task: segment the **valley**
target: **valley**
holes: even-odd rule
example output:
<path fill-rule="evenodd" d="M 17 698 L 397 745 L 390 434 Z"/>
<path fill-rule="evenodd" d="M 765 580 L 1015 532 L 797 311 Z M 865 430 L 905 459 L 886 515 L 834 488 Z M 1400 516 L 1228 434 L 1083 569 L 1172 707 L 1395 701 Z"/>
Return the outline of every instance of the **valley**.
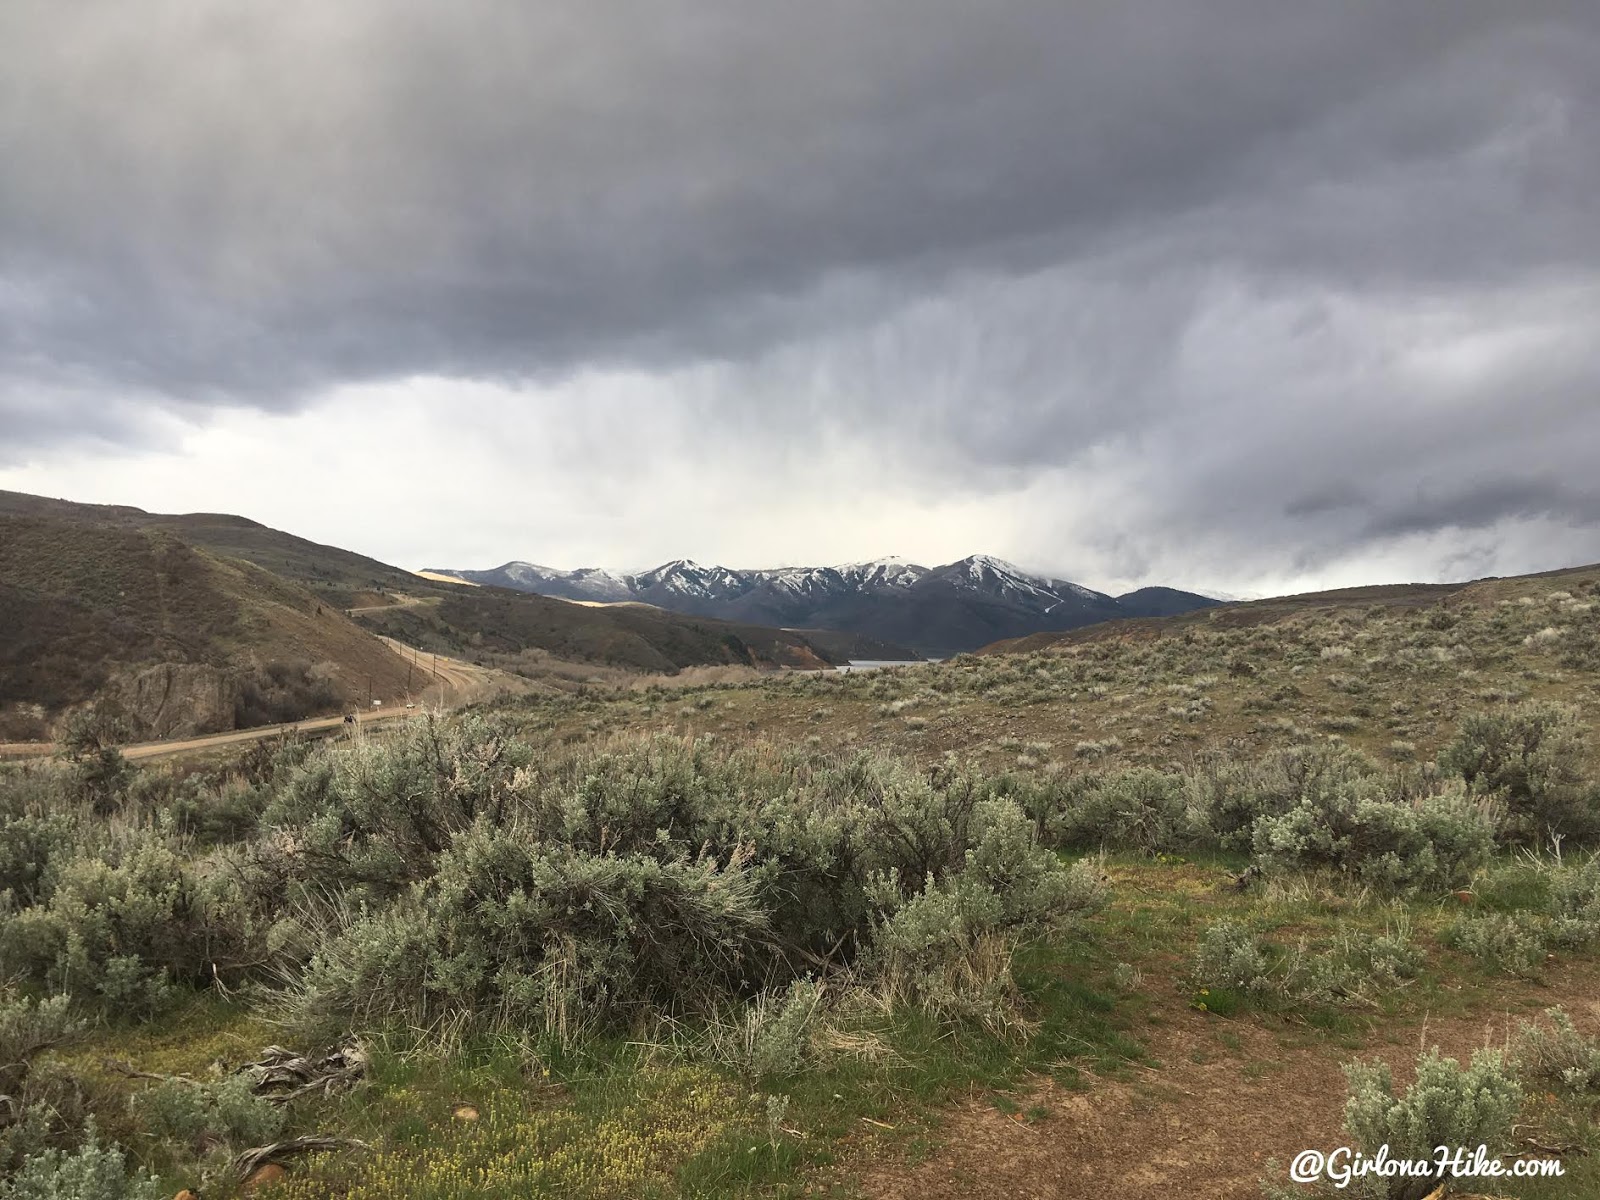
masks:
<path fill-rule="evenodd" d="M 0 1200 L 1600 1200 L 1600 1 L 1286 4 L 1279 0 L 476 3 L 198 4 L 5 0 L 0 29 Z"/>
<path fill-rule="evenodd" d="M 656 673 L 487 648 L 461 659 L 432 651 L 468 625 L 509 631 L 564 602 L 495 589 L 365 591 L 350 618 L 409 674 L 419 705 L 363 711 L 353 731 L 337 716 L 149 743 L 75 742 L 63 758 L 0 764 L 0 835 L 27 855 L 1 859 L 0 957 L 20 986 L 0 1016 L 38 1034 L 13 1085 L 32 1124 L 0 1127 L 37 1157 L 95 1120 L 149 1195 L 269 1193 L 289 1199 L 832 1196 L 839 1200 L 974 1196 L 1281 1197 L 1287 1158 L 1362 1138 L 1351 1105 L 1406 1106 L 1413 1077 L 1458 1089 L 1468 1059 L 1510 1116 L 1469 1129 L 1512 1157 L 1552 1156 L 1566 1173 L 1556 1180 L 1501 1181 L 1495 1197 L 1546 1200 L 1594 1191 L 1600 1097 L 1582 1066 L 1600 1055 L 1600 736 L 1600 566 L 1462 584 L 1346 589 L 1035 634 L 937 662 L 759 671 L 722 659 Z M 346 1065 L 307 1095 L 272 1099 L 269 1042 Z M 720 626 L 628 603 L 635 635 Z M 1348 1074 L 1357 1061 L 1387 1063 L 1388 1077 Z"/>

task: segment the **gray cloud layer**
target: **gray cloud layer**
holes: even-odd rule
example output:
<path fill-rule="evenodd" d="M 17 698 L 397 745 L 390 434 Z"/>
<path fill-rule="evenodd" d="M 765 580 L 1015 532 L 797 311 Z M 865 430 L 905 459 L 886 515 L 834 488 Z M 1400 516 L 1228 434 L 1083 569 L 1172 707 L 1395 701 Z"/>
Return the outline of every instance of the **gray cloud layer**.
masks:
<path fill-rule="evenodd" d="M 882 439 L 930 470 L 928 488 L 1008 489 L 1048 472 L 1080 472 L 1116 517 L 1034 532 L 1043 560 L 1095 550 L 1132 575 L 1159 553 L 1209 546 L 1213 571 L 1242 545 L 1313 567 L 1363 544 L 1527 520 L 1593 529 L 1600 503 L 1587 448 L 1600 444 L 1600 12 L 1590 0 L 1185 0 L 808 3 L 631 0 L 576 6 L 377 0 L 249 6 L 13 0 L 0 13 L 0 460 L 90 436 L 125 445 L 156 436 L 147 414 L 239 405 L 291 410 L 344 383 L 426 374 L 512 381 L 630 365 L 663 378 L 662 401 L 733 447 L 768 447 L 818 431 Z"/>

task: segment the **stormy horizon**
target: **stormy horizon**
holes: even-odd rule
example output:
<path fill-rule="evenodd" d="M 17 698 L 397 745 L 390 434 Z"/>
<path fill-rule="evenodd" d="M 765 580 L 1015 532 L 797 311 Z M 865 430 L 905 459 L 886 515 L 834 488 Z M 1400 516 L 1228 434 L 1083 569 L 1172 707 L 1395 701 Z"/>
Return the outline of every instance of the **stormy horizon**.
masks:
<path fill-rule="evenodd" d="M 626 569 L 684 558 L 742 568 L 834 564 L 894 555 L 931 566 L 981 552 L 1110 593 L 1159 584 L 1237 598 L 1369 583 L 1466 580 L 1600 561 L 1600 10 L 1558 0 L 1276 5 L 1257 0 L 954 4 L 619 3 L 596 11 L 401 2 L 222 10 L 169 0 L 128 7 L 19 0 L 0 13 L 0 145 L 0 488 L 168 512 L 225 511 L 403 566 L 485 567 L 508 561 Z"/>

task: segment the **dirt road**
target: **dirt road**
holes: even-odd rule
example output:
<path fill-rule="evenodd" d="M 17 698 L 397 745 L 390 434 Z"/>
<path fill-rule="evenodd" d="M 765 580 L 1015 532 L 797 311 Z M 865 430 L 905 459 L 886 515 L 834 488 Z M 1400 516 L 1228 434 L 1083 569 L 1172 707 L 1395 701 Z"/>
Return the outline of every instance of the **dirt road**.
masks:
<path fill-rule="evenodd" d="M 515 690 L 526 686 L 526 681 L 503 672 L 446 657 L 429 655 L 387 637 L 379 639 L 409 662 L 415 662 L 416 699 L 411 705 L 395 704 L 355 711 L 359 726 L 388 721 L 430 709 L 452 708 L 486 698 L 504 690 Z M 130 760 L 154 758 L 274 738 L 291 729 L 319 732 L 344 726 L 344 716 L 338 715 L 176 740 L 166 740 L 123 746 L 123 755 Z M 24 760 L 52 757 L 59 748 L 53 743 L 0 743 L 0 759 Z"/>
<path fill-rule="evenodd" d="M 353 617 L 364 614 L 388 612 L 398 609 L 416 608 L 437 605 L 440 601 L 440 597 L 421 597 L 397 596 L 392 602 L 380 605 L 368 605 L 349 608 L 344 610 L 347 616 Z"/>
<path fill-rule="evenodd" d="M 389 637 L 378 635 L 380 640 L 403 659 L 415 664 L 415 677 L 421 697 L 426 702 L 457 706 L 481 699 L 506 689 L 515 689 L 526 684 L 520 677 L 460 660 L 420 651 Z"/>
<path fill-rule="evenodd" d="M 278 725 L 262 726 L 178 740 L 167 740 L 122 746 L 123 756 L 131 761 L 275 738 L 291 730 L 318 731 L 338 728 L 345 724 L 343 716 L 331 716 Z M 0 744 L 0 759 L 51 758 L 59 748 L 52 743 Z M 393 706 L 357 713 L 357 723 L 362 726 L 415 714 L 419 709 Z"/>

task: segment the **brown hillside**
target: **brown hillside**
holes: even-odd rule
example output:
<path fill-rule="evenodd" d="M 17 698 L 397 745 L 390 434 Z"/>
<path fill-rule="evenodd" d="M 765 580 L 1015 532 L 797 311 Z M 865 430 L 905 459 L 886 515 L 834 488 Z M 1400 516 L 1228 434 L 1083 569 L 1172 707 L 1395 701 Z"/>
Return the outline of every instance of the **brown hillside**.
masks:
<path fill-rule="evenodd" d="M 307 591 L 247 563 L 220 560 L 160 530 L 32 516 L 0 516 L 0 728 L 14 739 L 43 736 L 64 712 L 93 700 L 121 714 L 128 736 L 148 737 L 213 731 L 331 712 L 373 694 L 396 698 L 404 688 L 406 672 L 399 658 L 340 612 Z"/>
<path fill-rule="evenodd" d="M 324 606 L 353 611 L 366 627 L 430 651 L 538 675 L 551 659 L 637 671 L 670 672 L 689 666 L 734 664 L 818 668 L 849 657 L 873 657 L 834 637 L 825 648 L 802 633 L 695 617 L 639 606 L 592 607 L 525 593 L 428 578 L 337 547 L 312 542 L 241 517 L 221 514 L 162 515 L 124 506 L 91 505 L 0 490 L 0 519 L 48 520 L 78 528 L 75 539 L 86 546 L 112 544 L 116 537 L 139 532 L 164 535 L 213 557 L 250 563 L 318 598 Z"/>

